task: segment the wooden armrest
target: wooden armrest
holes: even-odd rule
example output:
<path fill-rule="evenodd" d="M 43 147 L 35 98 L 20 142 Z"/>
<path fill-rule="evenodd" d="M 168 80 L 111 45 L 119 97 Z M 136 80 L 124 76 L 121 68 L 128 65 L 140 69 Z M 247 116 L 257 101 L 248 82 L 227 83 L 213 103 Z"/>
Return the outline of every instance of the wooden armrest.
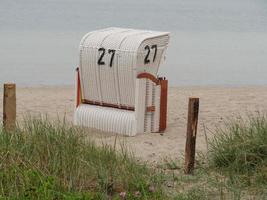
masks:
<path fill-rule="evenodd" d="M 157 85 L 161 84 L 160 83 L 158 79 L 153 75 L 149 73 L 144 72 L 146 73 L 142 73 L 137 76 L 137 78 L 142 79 L 143 78 L 148 79 L 155 83 Z"/>

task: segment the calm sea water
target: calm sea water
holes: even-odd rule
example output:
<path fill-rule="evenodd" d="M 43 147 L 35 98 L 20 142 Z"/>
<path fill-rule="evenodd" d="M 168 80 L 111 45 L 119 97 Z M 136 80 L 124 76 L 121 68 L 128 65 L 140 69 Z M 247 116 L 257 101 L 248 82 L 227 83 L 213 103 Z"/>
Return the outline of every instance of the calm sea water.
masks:
<path fill-rule="evenodd" d="M 160 73 L 167 76 L 172 86 L 187 85 L 262 85 L 267 84 L 267 0 L 111 0 L 4 0 L 0 0 L 0 83 L 7 82 L 14 82 L 23 86 L 46 85 L 69 85 L 74 83 L 74 70 L 78 62 L 78 47 L 80 39 L 86 32 L 96 29 L 113 26 L 167 31 L 171 31 L 171 39 L 165 64 L 161 66 Z"/>

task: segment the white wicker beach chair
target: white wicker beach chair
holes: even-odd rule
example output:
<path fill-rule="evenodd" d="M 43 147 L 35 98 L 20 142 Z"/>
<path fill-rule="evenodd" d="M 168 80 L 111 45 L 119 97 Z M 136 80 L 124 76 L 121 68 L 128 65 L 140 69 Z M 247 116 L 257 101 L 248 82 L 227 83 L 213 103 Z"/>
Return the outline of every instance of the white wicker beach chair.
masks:
<path fill-rule="evenodd" d="M 80 44 L 80 64 L 77 70 L 77 106 L 74 116 L 74 124 L 99 129 L 103 131 L 119 133 L 124 135 L 133 136 L 138 133 L 157 132 L 161 132 L 165 130 L 166 126 L 167 102 L 167 85 L 168 83 L 166 79 L 157 77 L 158 69 L 166 50 L 169 39 L 169 33 L 152 31 L 117 28 L 109 28 L 90 32 L 83 37 Z"/>

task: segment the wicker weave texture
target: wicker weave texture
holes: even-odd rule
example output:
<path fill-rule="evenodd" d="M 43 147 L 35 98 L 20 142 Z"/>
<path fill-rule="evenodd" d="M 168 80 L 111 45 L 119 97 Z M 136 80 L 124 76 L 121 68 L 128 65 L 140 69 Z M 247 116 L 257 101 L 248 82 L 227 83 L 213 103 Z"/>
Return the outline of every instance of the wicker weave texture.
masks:
<path fill-rule="evenodd" d="M 104 131 L 117 133 L 126 135 L 130 136 L 134 136 L 136 134 L 135 131 L 135 115 L 134 111 L 123 110 L 114 108 L 110 108 L 106 107 L 90 105 L 86 104 L 82 104 L 76 109 L 75 114 L 75 124 L 81 126 L 89 127 L 98 129 Z"/>
<path fill-rule="evenodd" d="M 103 131 L 119 133 L 124 135 L 133 136 L 139 133 L 159 132 L 160 102 L 160 85 L 156 85 L 151 81 L 147 79 L 136 79 L 135 104 L 135 111 L 132 111 L 120 109 L 101 106 L 85 104 L 80 104 L 75 111 L 74 124 L 81 126 L 89 127 L 98 129 Z M 152 106 L 155 106 L 155 112 L 149 112 L 145 109 Z"/>
<path fill-rule="evenodd" d="M 99 129 L 103 131 L 119 133 L 124 135 L 133 136 L 139 133 L 159 132 L 160 116 L 160 101 L 161 87 L 148 78 L 137 79 L 137 75 L 141 73 L 148 73 L 155 77 L 157 77 L 159 67 L 163 59 L 169 40 L 169 33 L 153 31 L 118 28 L 108 28 L 87 33 L 82 39 L 80 43 L 80 67 L 81 98 L 89 102 L 97 102 L 98 105 L 81 104 L 75 109 L 74 124 Z M 134 111 L 119 109 L 121 107 L 133 107 Z M 119 108 L 111 108 L 100 105 L 115 105 Z M 156 110 L 147 110 L 152 107 Z"/>
<path fill-rule="evenodd" d="M 157 76 L 158 69 L 169 40 L 169 34 L 165 32 L 159 32 L 142 30 L 115 28 L 108 28 L 91 32 L 85 35 L 81 41 L 80 46 L 80 57 L 81 79 L 82 90 L 83 98 L 88 100 L 108 103 L 132 107 L 134 106 L 135 84 L 135 79 L 138 73 L 147 72 Z M 146 64 L 144 62 L 145 58 L 148 53 L 145 47 L 150 46 L 157 45 L 157 56 L 153 59 L 154 52 L 151 49 L 150 58 L 151 62 Z M 115 51 L 112 61 L 112 67 L 110 66 L 112 53 L 108 51 Z M 99 65 L 98 61 L 103 53 L 103 56 L 101 60 L 104 64 Z M 105 55 L 100 49 L 105 49 Z"/>

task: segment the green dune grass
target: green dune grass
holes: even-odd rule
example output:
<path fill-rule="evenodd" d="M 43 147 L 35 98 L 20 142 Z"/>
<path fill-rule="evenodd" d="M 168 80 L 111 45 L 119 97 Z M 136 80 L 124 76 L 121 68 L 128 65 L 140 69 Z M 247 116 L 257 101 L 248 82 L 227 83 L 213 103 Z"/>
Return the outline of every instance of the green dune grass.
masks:
<path fill-rule="evenodd" d="M 106 199 L 110 198 L 115 199 L 125 195 L 129 199 L 141 199 L 145 198 L 152 199 L 161 199 L 162 195 L 162 191 L 160 187 L 161 177 L 151 169 L 144 164 L 137 163 L 135 159 L 124 147 L 120 152 L 116 152 L 112 147 L 108 146 L 97 147 L 94 143 L 86 139 L 82 131 L 74 127 L 67 127 L 66 125 L 57 123 L 54 124 L 46 120 L 35 119 L 25 121 L 22 127 L 10 132 L 5 132 L 2 128 L 0 134 L 0 198 L 19 199 Z M 153 192 L 149 191 L 150 186 L 156 189 Z"/>
<path fill-rule="evenodd" d="M 233 120 L 226 124 L 226 128 L 218 130 L 214 138 L 210 141 L 210 145 L 209 154 L 210 165 L 227 174 L 233 177 L 243 177 L 247 185 L 267 184 L 267 119 L 265 115 L 260 115 L 255 116 L 251 116 L 247 119 L 243 119 Z"/>
<path fill-rule="evenodd" d="M 0 127 L 0 199 L 66 199 L 70 200 L 75 199 L 107 200 L 111 199 L 126 200 L 144 199 L 151 200 L 196 200 L 216 199 L 220 200 L 229 199 L 239 200 L 244 199 L 266 199 L 267 193 L 267 117 L 261 115 L 252 117 L 247 120 L 241 119 L 233 120 L 224 127 L 216 131 L 213 138 L 209 142 L 208 155 L 199 153 L 196 158 L 196 167 L 193 175 L 183 175 L 183 159 L 175 160 L 168 160 L 155 166 L 151 166 L 142 162 L 138 162 L 125 145 L 121 145 L 120 151 L 111 146 L 105 145 L 96 145 L 86 134 L 83 129 L 57 122 L 52 122 L 46 119 L 36 118 L 28 118 L 21 126 L 17 126 L 16 130 L 7 132 Z"/>

